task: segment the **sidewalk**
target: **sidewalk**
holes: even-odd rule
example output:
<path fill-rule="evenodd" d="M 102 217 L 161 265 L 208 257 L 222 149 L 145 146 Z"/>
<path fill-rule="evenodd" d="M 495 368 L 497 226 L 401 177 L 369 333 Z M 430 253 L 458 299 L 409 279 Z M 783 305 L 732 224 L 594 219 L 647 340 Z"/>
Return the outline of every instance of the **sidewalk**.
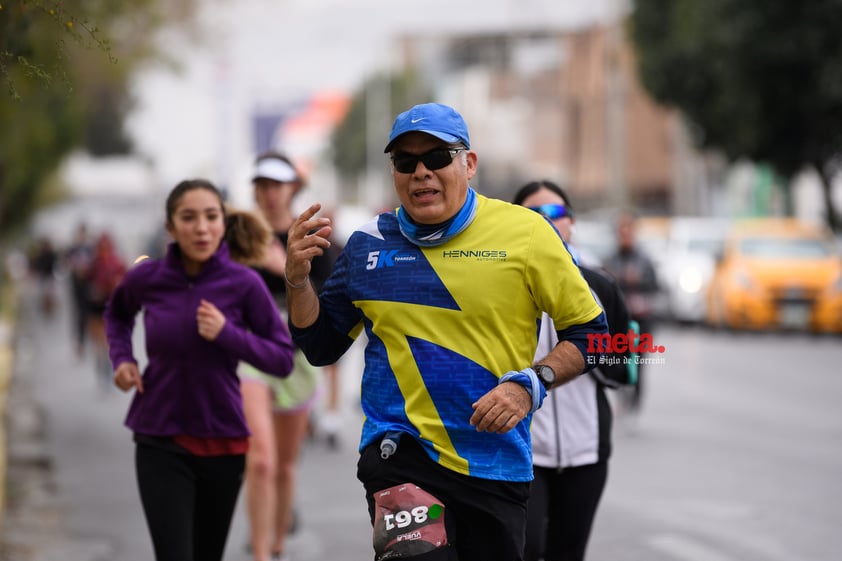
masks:
<path fill-rule="evenodd" d="M 20 319 L 4 350 L 14 357 L 6 370 L 9 381 L 5 414 L 8 460 L 5 511 L 0 532 L 0 561 L 149 561 L 153 555 L 134 480 L 132 434 L 122 425 L 130 395 L 116 391 L 104 393 L 97 388 L 89 359 L 79 361 L 72 351 L 64 303 L 57 317 L 47 320 L 30 308 L 21 310 Z M 355 479 L 356 449 L 360 425 L 359 412 L 348 405 L 341 434 L 342 448 L 332 452 L 322 440 L 307 441 L 302 453 L 296 502 L 302 527 L 290 538 L 289 549 L 295 561 L 334 559 L 364 560 L 372 558 L 371 533 L 361 484 Z M 248 529 L 242 493 L 229 536 L 226 561 L 250 561 L 246 548 Z M 355 391 L 353 372 L 343 372 L 346 393 Z"/>
<path fill-rule="evenodd" d="M 106 559 L 98 549 L 76 539 L 67 534 L 65 515 L 56 492 L 52 461 L 45 445 L 46 430 L 44 413 L 33 399 L 29 385 L 13 376 L 9 391 L 5 414 L 6 430 L 6 484 L 7 492 L 2 530 L 0 534 L 0 561 L 35 560 L 44 561 L 61 560 L 96 561 Z"/>
<path fill-rule="evenodd" d="M 48 451 L 46 417 L 42 407 L 36 400 L 31 382 L 24 377 L 17 375 L 17 319 L 22 310 L 18 310 L 12 319 L 0 322 L 0 420 L 3 424 L 2 440 L 0 444 L 0 471 L 5 482 L 0 505 L 2 524 L 0 531 L 0 561 L 43 561 L 64 560 L 93 561 L 104 560 L 103 552 L 69 535 L 66 529 L 66 513 L 61 506 L 54 479 L 54 464 Z"/>

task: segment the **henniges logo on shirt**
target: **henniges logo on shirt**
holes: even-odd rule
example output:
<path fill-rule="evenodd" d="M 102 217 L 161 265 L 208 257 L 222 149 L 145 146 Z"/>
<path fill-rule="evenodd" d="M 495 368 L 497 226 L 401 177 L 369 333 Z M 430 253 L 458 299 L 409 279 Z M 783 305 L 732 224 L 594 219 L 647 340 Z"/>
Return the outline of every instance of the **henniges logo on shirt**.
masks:
<path fill-rule="evenodd" d="M 447 250 L 442 252 L 442 257 L 445 259 L 470 259 L 478 261 L 505 261 L 507 257 L 506 250 L 469 249 L 458 249 L 456 250 Z"/>
<path fill-rule="evenodd" d="M 416 261 L 418 256 L 415 252 L 395 250 L 380 250 L 369 252 L 366 265 L 366 270 L 371 270 L 388 267 L 392 267 L 399 263 L 412 262 Z"/>

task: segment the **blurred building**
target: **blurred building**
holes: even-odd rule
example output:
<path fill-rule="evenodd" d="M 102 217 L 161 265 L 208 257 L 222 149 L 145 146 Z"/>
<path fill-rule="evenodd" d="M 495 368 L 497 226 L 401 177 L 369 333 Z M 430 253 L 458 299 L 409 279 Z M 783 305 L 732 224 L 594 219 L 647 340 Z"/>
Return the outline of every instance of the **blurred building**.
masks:
<path fill-rule="evenodd" d="M 575 30 L 521 31 L 445 36 L 411 35 L 401 38 L 402 65 L 418 67 L 421 75 L 435 76 L 438 83 L 432 84 L 439 100 L 458 106 L 470 125 L 473 145 L 481 155 L 478 185 L 487 193 L 507 199 L 515 186 L 530 178 L 551 178 L 566 184 L 581 208 L 637 206 L 652 214 L 669 213 L 692 214 L 709 211 L 706 161 L 692 149 L 677 112 L 656 104 L 638 82 L 633 50 L 618 27 L 598 25 Z"/>

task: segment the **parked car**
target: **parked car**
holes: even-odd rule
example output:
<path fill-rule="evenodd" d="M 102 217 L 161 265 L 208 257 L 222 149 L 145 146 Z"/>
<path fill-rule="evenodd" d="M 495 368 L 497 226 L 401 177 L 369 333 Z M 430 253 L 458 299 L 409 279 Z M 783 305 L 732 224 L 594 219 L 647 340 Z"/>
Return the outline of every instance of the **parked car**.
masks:
<path fill-rule="evenodd" d="M 702 322 L 705 317 L 705 295 L 714 272 L 717 256 L 722 255 L 724 241 L 730 221 L 722 218 L 706 217 L 689 217 L 681 216 L 672 218 L 663 258 L 658 267 L 659 280 L 666 300 L 666 316 L 670 319 L 681 322 L 690 323 Z"/>
<path fill-rule="evenodd" d="M 740 221 L 734 224 L 725 241 L 724 252 L 716 267 L 707 295 L 706 321 L 712 325 L 740 329 L 787 329 L 842 333 L 842 259 L 831 235 L 823 228 L 794 219 L 769 218 Z"/>

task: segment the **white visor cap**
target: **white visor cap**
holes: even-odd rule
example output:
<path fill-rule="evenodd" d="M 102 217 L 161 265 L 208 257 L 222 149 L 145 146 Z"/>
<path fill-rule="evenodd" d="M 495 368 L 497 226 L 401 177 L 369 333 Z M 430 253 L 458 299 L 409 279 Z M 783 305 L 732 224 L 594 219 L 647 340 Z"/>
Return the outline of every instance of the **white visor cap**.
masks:
<path fill-rule="evenodd" d="M 255 181 L 260 178 L 265 178 L 284 183 L 299 181 L 299 176 L 296 170 L 289 164 L 282 160 L 274 158 L 267 158 L 258 162 L 252 180 Z"/>

